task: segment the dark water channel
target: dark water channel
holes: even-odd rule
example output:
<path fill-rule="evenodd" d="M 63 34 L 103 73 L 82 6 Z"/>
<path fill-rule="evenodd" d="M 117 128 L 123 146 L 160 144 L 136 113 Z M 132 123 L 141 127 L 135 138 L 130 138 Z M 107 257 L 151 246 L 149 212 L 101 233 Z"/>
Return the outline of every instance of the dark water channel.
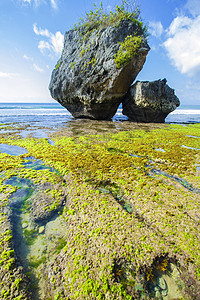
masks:
<path fill-rule="evenodd" d="M 44 162 L 38 159 L 33 158 L 35 157 L 29 157 L 25 163 L 22 164 L 26 167 L 24 168 L 35 170 L 50 170 L 52 172 L 57 172 L 56 170 L 50 167 L 45 165 L 46 164 L 42 163 Z"/>
<path fill-rule="evenodd" d="M 34 269 L 44 262 L 47 249 L 48 246 L 52 247 L 53 241 L 50 241 L 55 229 L 55 232 L 61 228 L 59 217 L 54 216 L 46 222 L 46 226 L 37 225 L 32 219 L 31 214 L 31 205 L 35 194 L 38 189 L 31 180 L 15 176 L 14 176 L 4 181 L 4 184 L 18 188 L 9 198 L 9 204 L 11 211 L 10 219 L 13 233 L 13 246 L 17 260 L 17 264 L 23 267 L 25 272 L 29 274 L 28 276 L 30 281 L 29 290 L 31 294 L 31 299 L 36 300 L 41 299 L 45 299 L 45 295 L 41 295 L 39 284 L 39 280 L 37 278 L 37 273 Z M 36 170 L 49 170 L 52 172 L 56 171 L 52 168 L 47 166 L 40 160 L 36 159 L 33 157 L 28 157 L 24 163 L 25 168 Z M 14 152 L 17 148 L 17 155 L 26 153 L 25 148 L 9 146 L 4 148 L 9 154 L 14 155 Z M 46 229 L 47 235 L 43 235 Z"/>
<path fill-rule="evenodd" d="M 13 209 L 13 211 L 20 209 L 24 202 L 25 201 L 32 195 L 34 186 L 33 185 L 31 181 L 27 179 L 14 176 L 4 182 L 6 184 L 8 184 L 18 188 L 17 191 L 12 194 L 9 199 L 9 204 Z"/>
<path fill-rule="evenodd" d="M 21 178 L 16 176 L 14 176 L 4 182 L 5 184 L 9 184 L 13 186 L 18 188 L 17 191 L 12 194 L 9 199 L 9 204 L 12 211 L 10 221 L 11 221 L 13 237 L 13 245 L 17 261 L 16 261 L 18 265 L 24 268 L 25 273 L 29 272 L 29 284 L 30 282 L 29 290 L 32 295 L 34 295 L 30 297 L 35 300 L 39 298 L 37 286 L 37 280 L 35 276 L 30 272 L 28 259 L 27 259 L 29 251 L 29 247 L 26 240 L 24 235 L 26 228 L 31 227 L 31 219 L 28 217 L 25 224 L 22 223 L 22 214 L 28 214 L 30 207 L 29 200 L 34 192 L 34 186 L 32 182 L 28 179 Z M 31 292 L 34 288 L 34 293 Z M 34 234 L 34 231 L 31 232 Z"/>
<path fill-rule="evenodd" d="M 200 189 L 193 187 L 190 183 L 183 179 L 176 176 L 171 175 L 166 172 L 162 171 L 161 170 L 152 168 L 150 171 L 150 175 L 152 176 L 157 175 L 161 175 L 177 182 L 183 186 L 183 187 L 192 192 L 195 193 L 199 194 L 200 193 Z"/>
<path fill-rule="evenodd" d="M 150 169 L 149 176 L 161 175 L 165 177 L 175 181 L 182 185 L 183 187 L 192 192 L 195 193 L 199 194 L 200 193 L 200 189 L 193 187 L 190 183 L 183 179 L 177 176 L 170 175 L 170 174 L 166 172 L 159 169 L 152 168 L 151 165 L 147 165 L 146 167 L 148 167 Z M 164 152 L 166 151 L 161 148 L 159 148 L 154 150 Z M 135 157 L 139 157 L 141 156 L 135 155 L 130 153 L 130 156 Z M 155 164 L 155 162 L 151 160 L 149 160 L 150 163 Z M 197 166 L 197 170 L 199 170 L 199 166 Z M 194 147 L 193 149 L 195 149 Z"/>

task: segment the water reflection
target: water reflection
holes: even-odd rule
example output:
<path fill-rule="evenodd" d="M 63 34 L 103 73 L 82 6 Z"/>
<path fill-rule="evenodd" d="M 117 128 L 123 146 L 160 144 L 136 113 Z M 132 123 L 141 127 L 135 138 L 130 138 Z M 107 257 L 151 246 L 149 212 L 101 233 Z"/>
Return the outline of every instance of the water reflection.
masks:
<path fill-rule="evenodd" d="M 28 153 L 28 152 L 25 148 L 17 146 L 10 145 L 6 144 L 0 144 L 0 150 L 2 153 L 6 153 L 10 155 L 15 155 L 17 156 L 22 155 Z"/>

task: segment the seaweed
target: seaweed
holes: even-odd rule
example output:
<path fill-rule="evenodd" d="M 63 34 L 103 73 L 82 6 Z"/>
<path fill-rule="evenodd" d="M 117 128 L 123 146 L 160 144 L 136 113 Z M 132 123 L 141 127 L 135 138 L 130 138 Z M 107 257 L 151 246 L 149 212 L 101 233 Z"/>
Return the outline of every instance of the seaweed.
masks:
<path fill-rule="evenodd" d="M 40 281 L 42 272 L 48 266 L 50 280 L 45 277 L 47 288 L 56 298 L 85 299 L 128 299 L 145 297 L 150 300 L 171 292 L 169 283 L 166 288 L 162 279 L 172 272 L 179 274 L 178 279 L 179 293 L 183 299 L 193 299 L 197 298 L 200 272 L 199 247 L 199 181 L 200 175 L 198 171 L 200 140 L 190 136 L 199 136 L 200 128 L 199 124 L 184 126 L 166 124 L 150 130 L 139 129 L 91 135 L 78 135 L 69 137 L 56 133 L 54 139 L 54 146 L 50 145 L 46 139 L 24 138 L 12 139 L 8 138 L 2 142 L 27 148 L 28 154 L 14 157 L 0 153 L 0 166 L 3 173 L 1 193 L 2 197 L 1 204 L 2 222 L 7 219 L 6 210 L 9 206 L 9 198 L 15 191 L 8 180 L 16 176 L 29 179 L 37 186 L 46 182 L 53 185 L 60 184 L 67 199 L 59 215 L 66 227 L 66 233 L 61 237 L 55 231 L 52 235 L 52 246 L 44 253 L 30 261 Z M 24 164 L 31 155 L 49 168 L 40 170 L 27 169 Z M 60 190 L 56 187 L 46 192 L 58 210 L 57 201 L 61 197 Z M 12 231 L 2 236 L 1 242 L 7 249 L 11 251 Z M 31 246 L 36 242 L 37 230 L 33 233 L 28 227 L 24 231 Z M 15 264 L 13 257 L 2 259 L 1 268 L 8 267 L 10 273 Z M 2 286 L 1 293 L 10 293 L 6 286 Z M 156 151 L 161 148 L 165 151 Z"/>

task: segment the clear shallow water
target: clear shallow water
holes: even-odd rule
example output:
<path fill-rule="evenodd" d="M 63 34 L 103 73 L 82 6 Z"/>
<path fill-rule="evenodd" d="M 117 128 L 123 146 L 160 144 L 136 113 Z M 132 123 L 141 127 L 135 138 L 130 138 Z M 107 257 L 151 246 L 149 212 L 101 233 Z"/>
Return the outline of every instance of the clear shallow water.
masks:
<path fill-rule="evenodd" d="M 6 144 L 0 144 L 0 150 L 2 153 L 6 153 L 12 155 L 18 155 L 16 156 L 21 155 L 29 152 L 24 148 L 17 146 L 10 145 Z"/>
<path fill-rule="evenodd" d="M 29 290 L 32 300 L 47 299 L 45 292 L 46 279 L 42 276 L 38 280 L 38 272 L 41 273 L 37 269 L 41 264 L 45 263 L 49 260 L 47 254 L 55 250 L 61 240 L 66 237 L 67 228 L 62 216 L 59 216 L 56 211 L 54 213 L 42 226 L 33 221 L 31 214 L 31 206 L 35 196 L 38 191 L 39 187 L 35 185 L 31 180 L 15 176 L 14 176 L 4 181 L 4 184 L 16 187 L 16 191 L 9 197 L 9 204 L 12 212 L 10 218 L 12 226 L 13 238 L 13 245 L 18 264 L 23 266 L 25 272 L 28 272 L 29 283 L 31 283 Z M 24 165 L 26 168 L 34 170 L 50 170 L 50 172 L 55 172 L 55 170 L 49 167 L 44 165 L 43 161 L 42 161 L 33 157 L 28 157 Z"/>
<path fill-rule="evenodd" d="M 0 103 L 0 125 L 3 123 L 14 123 L 12 122 L 21 123 L 31 123 L 31 125 L 39 126 L 52 127 L 57 126 L 70 121 L 74 119 L 68 111 L 58 103 Z M 166 121 L 168 123 L 200 123 L 200 105 L 196 106 L 182 106 L 167 116 Z M 120 106 L 115 116 L 113 117 L 113 121 L 123 121 L 127 120 L 127 117 L 122 115 L 122 110 Z"/>

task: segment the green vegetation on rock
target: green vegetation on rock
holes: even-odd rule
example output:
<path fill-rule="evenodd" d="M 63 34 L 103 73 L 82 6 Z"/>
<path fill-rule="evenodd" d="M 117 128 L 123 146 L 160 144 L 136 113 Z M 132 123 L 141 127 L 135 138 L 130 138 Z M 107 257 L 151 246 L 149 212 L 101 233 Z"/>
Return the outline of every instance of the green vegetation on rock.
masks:
<path fill-rule="evenodd" d="M 114 55 L 114 59 L 117 68 L 120 68 L 124 66 L 130 62 L 137 54 L 142 42 L 142 37 L 138 36 L 127 36 L 124 41 L 125 42 L 120 43 L 119 41 L 120 46 L 120 50 Z"/>
<path fill-rule="evenodd" d="M 140 12 L 138 8 L 133 9 L 135 10 L 130 9 L 131 6 L 125 1 L 123 0 L 121 6 L 117 5 L 115 8 L 114 12 L 110 11 L 110 13 L 105 12 L 103 8 L 102 1 L 99 9 L 95 4 L 94 7 L 94 11 L 92 10 L 86 14 L 86 19 L 81 19 L 78 25 L 75 25 L 75 29 L 79 30 L 83 38 L 83 41 L 87 41 L 88 38 L 94 30 L 98 30 L 112 26 L 118 27 L 121 21 L 125 20 L 129 20 L 133 22 L 136 27 L 134 36 L 130 35 L 125 38 L 124 42 L 119 42 L 120 46 L 120 50 L 115 54 L 114 59 L 117 68 L 120 68 L 124 66 L 129 62 L 136 56 L 144 38 L 146 38 L 147 34 L 147 29 L 141 20 Z M 88 46 L 86 49 L 84 46 L 79 55 L 81 57 L 87 52 L 88 52 L 90 47 Z M 88 63 L 94 65 L 94 61 Z"/>
<path fill-rule="evenodd" d="M 127 1 L 123 0 L 121 6 L 117 5 L 114 11 L 110 11 L 109 13 L 105 12 L 101 1 L 99 9 L 94 3 L 94 11 L 92 10 L 91 9 L 89 13 L 87 13 L 85 18 L 80 18 L 80 21 L 77 26 L 76 24 L 74 28 L 79 30 L 82 29 L 82 34 L 87 36 L 90 35 L 93 30 L 97 29 L 106 28 L 109 26 L 119 26 L 120 22 L 123 20 L 130 20 L 134 22 L 138 28 L 139 29 L 143 31 L 146 36 L 146 34 L 147 30 L 142 21 L 141 20 L 140 12 L 138 8 L 131 9 L 131 5 L 129 5 Z"/>
<path fill-rule="evenodd" d="M 62 62 L 61 59 L 58 64 L 55 66 L 55 70 L 56 70 L 61 66 Z"/>

